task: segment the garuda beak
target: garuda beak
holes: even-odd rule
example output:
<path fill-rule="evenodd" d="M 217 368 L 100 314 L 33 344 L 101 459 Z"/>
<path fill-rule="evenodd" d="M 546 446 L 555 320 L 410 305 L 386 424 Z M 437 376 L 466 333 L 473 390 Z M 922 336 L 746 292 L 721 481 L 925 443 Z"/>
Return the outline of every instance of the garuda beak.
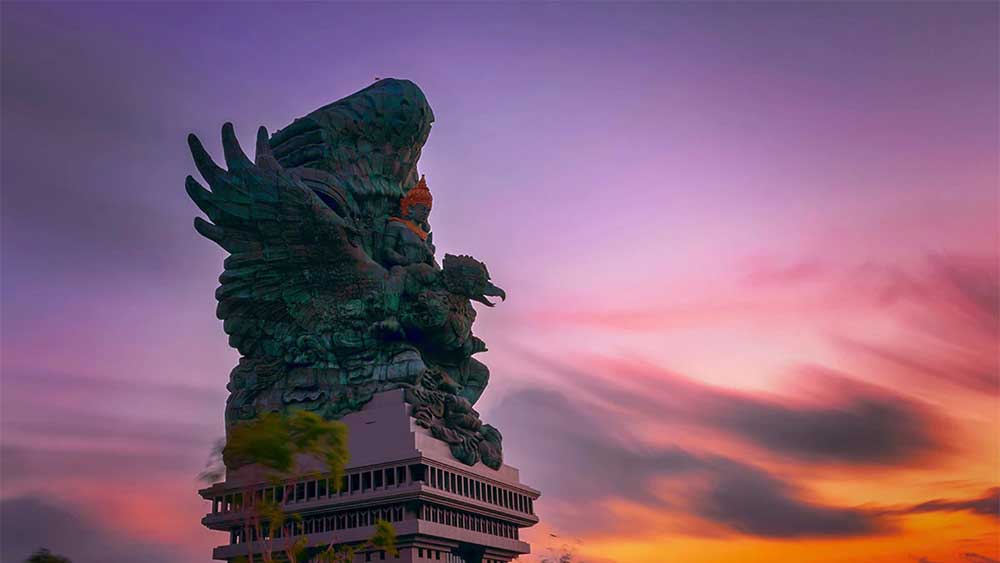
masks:
<path fill-rule="evenodd" d="M 506 294 L 504 290 L 494 285 L 490 282 L 487 282 L 485 290 L 483 291 L 482 295 L 473 296 L 471 299 L 484 304 L 489 307 L 492 307 L 496 304 L 492 302 L 487 297 L 498 297 L 504 302 L 506 298 Z"/>

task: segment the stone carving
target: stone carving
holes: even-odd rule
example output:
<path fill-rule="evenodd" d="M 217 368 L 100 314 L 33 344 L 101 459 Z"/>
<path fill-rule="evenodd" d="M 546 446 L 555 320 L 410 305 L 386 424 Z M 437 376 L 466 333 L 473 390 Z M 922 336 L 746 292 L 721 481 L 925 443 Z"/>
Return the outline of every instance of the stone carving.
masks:
<path fill-rule="evenodd" d="M 194 134 L 188 140 L 195 163 L 210 190 L 190 176 L 185 180 L 188 194 L 209 219 L 195 218 L 195 229 L 229 252 L 217 292 L 217 315 L 241 357 L 231 374 L 226 414 L 227 427 L 266 412 L 306 409 L 334 419 L 361 408 L 376 392 L 403 387 L 416 421 L 451 446 L 454 457 L 469 465 L 482 461 L 493 469 L 502 465 L 501 434 L 482 422 L 474 407 L 489 379 L 488 367 L 472 357 L 487 348 L 471 331 L 476 315 L 471 300 L 491 307 L 506 294 L 492 283 L 486 265 L 469 256 L 446 255 L 439 266 L 428 221 L 433 199 L 423 176 L 418 181 L 416 164 L 434 118 L 422 91 L 410 81 L 387 79 L 316 111 L 270 136 L 263 127 L 258 131 L 255 162 L 250 160 L 240 147 L 231 124 L 222 126 L 222 142 L 227 169 L 217 166 Z"/>

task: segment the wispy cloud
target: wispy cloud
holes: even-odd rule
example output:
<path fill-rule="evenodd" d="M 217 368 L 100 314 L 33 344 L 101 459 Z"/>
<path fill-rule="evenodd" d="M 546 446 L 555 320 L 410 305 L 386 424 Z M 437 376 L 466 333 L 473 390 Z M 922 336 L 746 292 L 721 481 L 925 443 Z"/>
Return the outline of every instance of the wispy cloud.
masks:
<path fill-rule="evenodd" d="M 894 339 L 876 341 L 843 336 L 835 341 L 849 351 L 868 356 L 895 368 L 914 381 L 944 382 L 972 391 L 994 395 L 1000 393 L 1000 358 L 996 353 L 996 344 L 1000 335 L 1000 266 L 996 255 L 967 256 L 952 254 L 928 255 L 922 267 L 908 270 L 870 266 L 866 273 L 876 281 L 870 288 L 877 300 L 877 311 L 898 320 L 901 331 Z"/>

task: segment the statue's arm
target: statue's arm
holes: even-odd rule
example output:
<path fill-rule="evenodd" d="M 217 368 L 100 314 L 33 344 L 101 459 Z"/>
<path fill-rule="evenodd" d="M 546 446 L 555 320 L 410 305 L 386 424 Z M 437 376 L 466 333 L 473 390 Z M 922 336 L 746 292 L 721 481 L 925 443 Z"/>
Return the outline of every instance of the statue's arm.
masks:
<path fill-rule="evenodd" d="M 399 265 L 404 266 L 409 263 L 406 256 L 396 250 L 400 240 L 400 236 L 396 228 L 390 226 L 386 231 L 384 238 L 383 256 L 386 262 L 391 266 Z"/>

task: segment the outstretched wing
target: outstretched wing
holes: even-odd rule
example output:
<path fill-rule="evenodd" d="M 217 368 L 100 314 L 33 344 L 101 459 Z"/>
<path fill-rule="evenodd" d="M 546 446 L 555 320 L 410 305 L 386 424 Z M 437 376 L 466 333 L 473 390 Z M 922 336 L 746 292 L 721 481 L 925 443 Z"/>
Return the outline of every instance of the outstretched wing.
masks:
<path fill-rule="evenodd" d="M 266 129 L 260 127 L 257 137 L 257 163 L 251 162 L 240 147 L 231 123 L 222 127 L 222 141 L 228 171 L 215 164 L 196 136 L 190 134 L 188 141 L 197 168 L 212 190 L 207 190 L 191 176 L 186 177 L 186 192 L 210 220 L 195 219 L 196 230 L 229 252 L 216 294 L 218 300 L 217 317 L 222 320 L 231 345 L 245 355 L 281 356 L 285 343 L 310 333 L 318 312 L 315 304 L 327 295 L 359 290 L 356 275 L 372 262 L 355 243 L 356 231 L 350 218 L 338 214 L 297 178 L 283 170 L 271 153 Z"/>

